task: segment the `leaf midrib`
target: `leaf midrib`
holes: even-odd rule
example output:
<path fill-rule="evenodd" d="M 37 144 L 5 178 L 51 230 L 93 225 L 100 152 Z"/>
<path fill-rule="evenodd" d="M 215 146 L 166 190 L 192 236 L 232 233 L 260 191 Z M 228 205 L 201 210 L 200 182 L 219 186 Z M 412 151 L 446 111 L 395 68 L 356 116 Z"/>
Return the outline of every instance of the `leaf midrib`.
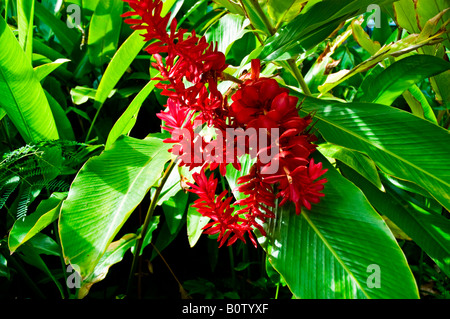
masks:
<path fill-rule="evenodd" d="M 335 258 L 338 262 L 348 274 L 351 277 L 362 292 L 368 299 L 372 299 L 371 298 L 364 289 L 351 270 L 349 269 L 329 243 L 328 241 L 314 224 L 309 217 L 307 211 L 303 209 L 301 215 L 307 221 L 310 226 Z"/>

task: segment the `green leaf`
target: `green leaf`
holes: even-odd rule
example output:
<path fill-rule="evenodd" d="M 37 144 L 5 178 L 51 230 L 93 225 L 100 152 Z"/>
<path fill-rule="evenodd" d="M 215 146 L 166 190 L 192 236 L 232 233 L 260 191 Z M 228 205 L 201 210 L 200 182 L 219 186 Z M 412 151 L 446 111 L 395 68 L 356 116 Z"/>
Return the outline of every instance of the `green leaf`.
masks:
<path fill-rule="evenodd" d="M 45 90 L 46 97 L 54 117 L 55 123 L 57 127 L 58 133 L 61 139 L 66 140 L 72 141 L 76 140 L 74 132 L 71 124 L 65 112 L 59 103 Z"/>
<path fill-rule="evenodd" d="M 52 113 L 51 111 L 43 89 L 30 63 L 15 37 L 3 18 L 0 18 L 0 45 L 3 49 L 0 58 L 0 105 L 7 113 L 9 117 L 24 139 L 26 143 L 44 140 L 51 140 L 58 139 L 58 134 Z"/>
<path fill-rule="evenodd" d="M 208 223 L 210 219 L 209 217 L 205 217 L 200 214 L 195 207 L 189 206 L 187 213 L 187 231 L 188 239 L 190 247 L 194 247 L 203 232 L 203 227 Z"/>
<path fill-rule="evenodd" d="M 120 47 L 115 54 L 108 66 L 101 79 L 95 97 L 94 106 L 97 110 L 97 116 L 106 100 L 112 93 L 116 85 L 122 77 L 133 61 L 145 45 L 145 42 L 140 35 L 145 32 L 142 30 L 137 30 L 130 35 Z M 95 123 L 95 119 L 92 123 L 86 138 L 87 141 Z"/>
<path fill-rule="evenodd" d="M 10 281 L 10 273 L 9 269 L 7 265 L 7 260 L 0 252 L 0 277 L 6 277 L 8 281 L 9 279 Z"/>
<path fill-rule="evenodd" d="M 100 156 L 91 158 L 78 173 L 72 185 L 67 198 L 63 203 L 59 223 L 61 240 L 65 261 L 69 263 L 85 278 L 91 273 L 112 240 L 138 204 L 140 203 L 150 188 L 159 178 L 166 162 L 170 159 L 169 146 L 159 139 L 151 138 L 140 140 L 123 136 L 108 150 L 104 151 Z"/>
<path fill-rule="evenodd" d="M 413 34 L 399 41 L 391 43 L 380 48 L 376 54 L 356 66 L 351 70 L 340 70 L 339 72 L 329 75 L 327 82 L 319 87 L 319 90 L 322 94 L 327 92 L 343 82 L 349 79 L 353 76 L 374 67 L 379 63 L 389 57 L 402 55 L 411 52 L 428 44 L 433 43 L 440 34 L 433 35 L 424 39 L 421 39 L 421 35 Z"/>
<path fill-rule="evenodd" d="M 62 202 L 67 197 L 67 193 L 53 193 L 50 198 L 41 202 L 33 213 L 28 216 L 24 219 L 17 219 L 10 232 L 8 239 L 8 245 L 12 254 L 20 246 L 26 242 L 58 218 Z"/>
<path fill-rule="evenodd" d="M 403 93 L 403 96 L 407 102 L 410 107 L 413 114 L 420 117 L 428 120 L 435 124 L 438 124 L 436 117 L 433 110 L 424 94 L 417 85 L 412 85 L 408 90 Z"/>
<path fill-rule="evenodd" d="M 256 0 L 242 0 L 240 2 L 248 19 L 250 20 L 254 28 L 258 31 L 262 31 L 264 34 L 269 35 L 271 34 L 272 30 L 268 30 L 267 25 L 262 19 L 265 18 L 260 14 L 258 14 L 259 9 L 257 8 L 260 8 L 260 4 L 253 4 L 253 2 L 259 2 Z"/>
<path fill-rule="evenodd" d="M 58 281 L 40 255 L 41 252 L 34 246 L 28 244 L 22 246 L 20 250 L 22 254 L 18 255 L 27 263 L 31 265 L 36 267 L 42 271 L 54 282 L 58 289 L 62 298 L 64 298 L 64 290 L 62 286 L 59 281 Z M 30 241 L 32 241 L 36 238 L 34 238 Z"/>
<path fill-rule="evenodd" d="M 280 29 L 271 37 L 267 39 L 259 58 L 267 61 L 280 60 L 285 60 L 293 57 L 312 48 L 327 38 L 341 23 L 352 17 L 365 12 L 370 4 L 382 4 L 394 2 L 391 0 L 356 0 L 344 2 L 339 0 L 331 0 L 327 1 L 322 1 L 315 4 L 305 13 L 299 14 L 296 18 Z"/>
<path fill-rule="evenodd" d="M 160 216 L 153 216 L 150 221 L 148 228 L 143 241 L 140 253 L 141 256 L 143 252 L 145 247 L 150 244 L 153 238 L 153 233 L 157 228 L 159 224 L 160 220 Z M 134 251 L 133 246 L 131 250 L 132 252 Z"/>
<path fill-rule="evenodd" d="M 34 5 L 35 1 L 23 0 L 18 0 L 17 5 L 19 42 L 20 45 L 24 51 L 28 61 L 31 61 L 33 49 L 32 47 L 33 39 L 33 33 L 34 11 Z"/>
<path fill-rule="evenodd" d="M 222 6 L 232 13 L 237 14 L 241 14 L 239 15 L 245 16 L 245 14 L 241 6 L 238 4 L 234 2 L 232 2 L 228 0 L 214 0 L 212 1 L 216 3 L 221 6 Z"/>
<path fill-rule="evenodd" d="M 363 154 L 355 151 L 334 145 L 328 143 L 319 145 L 318 149 L 324 156 L 334 158 L 338 160 L 343 162 L 355 170 L 379 189 L 383 191 L 383 188 L 375 163 L 369 158 Z"/>
<path fill-rule="evenodd" d="M 267 10 L 269 15 L 274 21 L 276 26 L 280 25 L 282 22 L 286 22 L 290 21 L 298 15 L 305 4 L 308 0 L 285 0 L 281 1 L 277 0 L 268 0 L 267 5 Z"/>
<path fill-rule="evenodd" d="M 100 109 L 113 90 L 116 85 L 139 53 L 144 47 L 146 43 L 141 35 L 146 32 L 143 30 L 136 30 L 121 45 L 113 57 L 102 77 L 95 98 L 95 102 L 94 106 L 96 109 Z M 172 6 L 174 1 L 172 0 L 164 2 L 164 4 L 161 12 L 161 16 L 165 16 L 169 11 Z M 89 135 L 88 133 L 87 139 L 89 139 Z"/>
<path fill-rule="evenodd" d="M 95 100 L 97 93 L 98 90 L 92 88 L 81 86 L 77 86 L 73 88 L 72 88 L 70 92 L 72 100 L 72 102 L 76 105 L 80 105 L 85 103 L 90 99 Z M 111 90 L 109 96 L 108 94 L 108 98 L 112 97 L 115 94 L 116 90 Z"/>
<path fill-rule="evenodd" d="M 258 240 L 268 253 L 270 263 L 283 277 L 295 297 L 310 299 L 371 298 L 378 299 L 419 298 L 418 290 L 413 276 L 406 259 L 392 234 L 381 217 L 377 214 L 359 189 L 339 174 L 320 154 L 316 153 L 315 157 L 317 161 L 321 161 L 328 170 L 325 176 L 328 181 L 325 185 L 324 196 L 319 203 L 314 205 L 310 211 L 304 209 L 300 215 L 295 215 L 295 206 L 290 203 L 275 209 L 275 218 L 270 220 L 265 226 L 268 236 Z M 372 269 L 378 269 L 379 282 L 373 281 Z"/>
<path fill-rule="evenodd" d="M 249 24 L 248 20 L 241 16 L 232 14 L 228 14 L 223 17 L 216 23 L 210 27 L 205 35 L 207 41 L 213 43 L 218 43 L 215 47 L 218 51 L 223 52 L 226 56 L 229 51 L 231 47 L 234 42 L 242 37 L 245 33 L 245 27 Z"/>
<path fill-rule="evenodd" d="M 63 49 L 70 55 L 77 45 L 79 45 L 80 34 L 74 29 L 68 28 L 66 24 L 46 9 L 41 3 L 35 1 L 35 13 L 38 18 L 44 23 L 50 27 L 59 41 Z"/>
<path fill-rule="evenodd" d="M 0 121 L 7 115 L 6 111 L 4 109 L 0 107 Z"/>
<path fill-rule="evenodd" d="M 71 61 L 68 59 L 58 59 L 53 62 L 49 63 L 48 63 L 35 67 L 34 70 L 36 74 L 39 81 L 41 81 L 46 78 L 46 76 L 53 72 L 55 70 L 63 64 Z"/>
<path fill-rule="evenodd" d="M 379 104 L 357 103 L 342 103 L 311 98 L 306 98 L 302 105 L 301 113 L 315 112 L 314 118 L 317 122 L 315 126 L 328 142 L 361 152 L 370 157 L 382 171 L 395 177 L 413 182 L 426 190 L 440 203 L 448 209 L 450 208 L 450 167 L 447 162 L 450 157 L 450 135 L 448 131 L 427 121 L 401 110 Z M 302 99 L 303 95 L 294 93 Z"/>
<path fill-rule="evenodd" d="M 99 261 L 92 273 L 83 281 L 77 296 L 80 299 L 85 297 L 91 289 L 92 285 L 104 279 L 106 276 L 111 266 L 121 261 L 126 252 L 135 245 L 137 238 L 136 234 L 127 234 L 120 239 L 110 244 L 105 252 Z"/>
<path fill-rule="evenodd" d="M 128 134 L 134 126 L 136 122 L 139 111 L 142 104 L 148 96 L 154 89 L 155 85 L 158 81 L 150 81 L 136 96 L 119 119 L 117 121 L 114 125 L 109 134 L 106 142 L 105 149 L 109 149 L 119 136 L 123 134 Z"/>
<path fill-rule="evenodd" d="M 91 19 L 90 23 L 88 39 L 88 49 L 89 59 L 92 64 L 98 67 L 100 67 L 111 59 L 115 52 L 116 52 L 122 23 L 123 1 L 121 0 L 104 0 L 99 2 Z"/>
<path fill-rule="evenodd" d="M 439 266 L 448 276 L 450 272 L 450 221 L 444 217 L 428 209 L 424 208 L 405 192 L 389 183 L 385 183 L 386 192 L 382 192 L 365 182 L 358 174 L 344 165 L 340 168 L 343 174 L 359 187 L 375 208 L 382 214 L 386 216 L 411 238 L 432 258 L 437 262 Z"/>
<path fill-rule="evenodd" d="M 151 259 L 155 258 L 158 254 L 157 250 L 161 252 L 177 237 L 184 224 L 186 220 L 186 215 L 188 204 L 188 194 L 180 190 L 176 195 L 165 202 L 162 205 L 163 210 L 166 221 L 162 226 L 158 235 L 155 242 L 155 246 L 157 249 L 153 250 L 152 254 Z"/>
<path fill-rule="evenodd" d="M 369 35 L 365 32 L 360 23 L 358 23 L 358 20 L 353 20 L 351 24 L 351 25 L 353 36 L 359 45 L 372 55 L 374 55 L 381 48 L 380 43 L 372 40 Z"/>
<path fill-rule="evenodd" d="M 364 101 L 389 105 L 406 90 L 414 84 L 416 84 L 425 79 L 436 75 L 450 69 L 450 63 L 438 57 L 427 55 L 415 55 L 406 57 L 392 64 L 374 79 L 369 87 L 368 93 L 363 99 Z"/>

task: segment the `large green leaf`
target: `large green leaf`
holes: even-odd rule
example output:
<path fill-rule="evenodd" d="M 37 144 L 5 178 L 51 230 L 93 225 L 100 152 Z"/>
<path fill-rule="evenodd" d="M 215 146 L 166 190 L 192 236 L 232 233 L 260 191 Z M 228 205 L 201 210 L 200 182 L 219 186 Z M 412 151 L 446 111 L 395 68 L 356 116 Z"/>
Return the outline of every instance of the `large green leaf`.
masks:
<path fill-rule="evenodd" d="M 110 95 L 116 85 L 139 53 L 144 47 L 146 43 L 142 35 L 146 32 L 142 30 L 135 30 L 122 44 L 113 57 L 101 79 L 95 98 L 95 108 L 99 109 Z M 165 16 L 169 11 L 173 5 L 173 1 L 166 1 L 164 4 L 161 12 L 161 16 Z"/>
<path fill-rule="evenodd" d="M 0 46 L 2 49 L 2 53 L 0 57 L 0 105 L 6 112 L 26 142 L 58 139 L 58 134 L 53 116 L 51 111 L 43 89 L 30 63 L 15 37 L 3 18 L 0 18 Z"/>
<path fill-rule="evenodd" d="M 434 259 L 441 269 L 448 275 L 450 275 L 450 221 L 444 217 L 428 209 L 422 207 L 404 191 L 394 187 L 392 184 L 386 184 L 386 192 L 381 192 L 368 183 L 352 170 L 341 164 L 341 169 L 346 177 L 347 177 L 361 189 L 372 204 L 380 213 L 386 216 L 419 245 L 430 257 Z"/>
<path fill-rule="evenodd" d="M 343 162 L 355 170 L 369 181 L 379 189 L 383 189 L 381 182 L 375 163 L 369 158 L 363 154 L 355 151 L 338 146 L 327 143 L 319 145 L 318 150 L 325 156 L 329 158 L 333 158 Z"/>
<path fill-rule="evenodd" d="M 94 100 L 94 107 L 98 110 L 96 115 L 97 117 L 105 101 L 109 97 L 120 80 L 133 61 L 145 45 L 141 35 L 144 32 L 141 30 L 137 30 L 130 35 L 117 51 L 112 59 L 103 75 L 96 92 Z M 88 140 L 95 123 L 95 118 L 85 139 Z"/>
<path fill-rule="evenodd" d="M 301 112 L 305 114 L 311 112 L 315 113 L 314 117 L 317 122 L 315 126 L 328 142 L 364 153 L 370 157 L 382 171 L 395 177 L 413 182 L 426 190 L 439 202 L 448 209 L 450 208 L 450 168 L 448 160 L 450 156 L 450 133 L 444 129 L 404 111 L 380 104 L 358 103 L 343 103 L 332 101 L 326 101 L 313 98 L 306 98 L 303 103 Z M 295 93 L 299 96 L 303 97 L 303 95 Z"/>
<path fill-rule="evenodd" d="M 325 176 L 328 181 L 325 186 L 323 199 L 310 210 L 303 210 L 300 216 L 295 214 L 295 208 L 291 203 L 275 209 L 275 218 L 270 220 L 265 226 L 267 237 L 258 239 L 268 254 L 270 263 L 282 275 L 295 297 L 300 298 L 326 299 L 357 298 L 391 299 L 402 298 L 419 298 L 418 290 L 413 276 L 406 259 L 392 234 L 383 220 L 374 210 L 359 189 L 343 177 L 318 152 L 315 156 L 317 161 L 321 161 L 328 170 Z M 378 275 L 378 281 L 373 280 Z"/>
<path fill-rule="evenodd" d="M 72 185 L 67 198 L 63 203 L 59 223 L 61 240 L 65 261 L 70 262 L 83 278 L 89 275 L 121 227 L 151 187 L 159 178 L 166 162 L 170 159 L 169 146 L 156 138 L 149 138 L 141 140 L 123 136 L 108 150 L 104 151 L 100 156 L 91 158 L 78 173 Z"/>
<path fill-rule="evenodd" d="M 400 60 L 392 64 L 374 79 L 369 87 L 367 95 L 363 97 L 363 100 L 370 102 L 391 105 L 397 97 L 414 84 L 418 83 L 424 79 L 433 76 L 450 69 L 450 63 L 438 57 L 427 55 L 413 55 Z"/>
<path fill-rule="evenodd" d="M 138 113 L 142 104 L 148 96 L 153 90 L 157 81 L 150 81 L 136 96 L 119 119 L 117 121 L 111 130 L 109 134 L 106 142 L 105 149 L 108 149 L 117 139 L 120 135 L 124 134 L 128 134 L 134 126 L 137 120 Z"/>
<path fill-rule="evenodd" d="M 121 15 L 123 11 L 123 0 L 104 0 L 99 2 L 91 19 L 90 23 L 88 41 L 88 45 L 89 59 L 92 64 L 99 67 L 110 60 L 116 51 L 119 38 L 122 21 Z"/>

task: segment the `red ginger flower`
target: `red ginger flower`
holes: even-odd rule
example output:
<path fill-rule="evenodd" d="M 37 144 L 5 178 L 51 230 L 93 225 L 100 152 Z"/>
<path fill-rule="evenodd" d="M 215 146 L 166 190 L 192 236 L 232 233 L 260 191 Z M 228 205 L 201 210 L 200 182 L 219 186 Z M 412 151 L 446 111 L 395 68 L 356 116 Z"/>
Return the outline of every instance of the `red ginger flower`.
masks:
<path fill-rule="evenodd" d="M 210 235 L 219 234 L 218 239 L 220 242 L 219 247 L 223 245 L 228 238 L 228 245 L 233 244 L 238 238 L 245 242 L 244 234 L 247 232 L 250 233 L 251 228 L 247 224 L 245 219 L 240 218 L 238 214 L 233 214 L 234 209 L 231 205 L 232 196 L 225 199 L 227 192 L 225 189 L 218 197 L 215 196 L 218 180 L 211 174 L 208 180 L 206 176 L 203 168 L 200 173 L 194 173 L 193 178 L 196 184 L 188 183 L 191 188 L 189 191 L 194 193 L 200 197 L 191 206 L 197 208 L 198 212 L 204 216 L 212 218 L 212 222 L 208 223 L 203 229 L 207 229 L 203 232 Z M 253 237 L 250 238 L 254 241 Z"/>
<path fill-rule="evenodd" d="M 305 130 L 311 123 L 311 117 L 300 118 L 296 106 L 299 99 L 289 96 L 289 90 L 280 87 L 275 80 L 266 78 L 259 78 L 259 60 L 252 60 L 252 77 L 243 83 L 240 88 L 232 98 L 231 112 L 238 124 L 243 126 L 269 130 L 273 128 L 279 128 L 279 138 L 275 143 L 279 148 L 278 154 L 272 158 L 271 163 L 263 164 L 259 161 L 255 163 L 251 173 L 240 180 L 242 182 L 254 181 L 250 185 L 244 184 L 239 186 L 238 190 L 248 195 L 247 201 L 240 201 L 247 205 L 246 211 L 249 219 L 259 218 L 263 223 L 271 215 L 266 207 L 274 207 L 274 197 L 266 196 L 270 188 L 266 185 L 277 184 L 278 193 L 277 198 L 282 197 L 280 205 L 284 204 L 288 201 L 294 202 L 296 206 L 296 213 L 300 214 L 302 205 L 311 210 L 311 203 L 318 203 L 322 193 L 326 179 L 316 180 L 327 171 L 322 169 L 322 163 L 315 164 L 313 160 L 309 161 L 310 154 L 315 150 L 315 146 L 311 142 L 316 138 Z M 269 174 L 273 160 L 277 162 L 278 170 Z M 261 206 L 260 198 L 266 199 Z M 256 223 L 251 224 L 261 230 Z"/>
<path fill-rule="evenodd" d="M 145 30 L 144 37 L 146 41 L 155 40 L 145 50 L 158 61 L 152 64 L 160 73 L 160 77 L 152 79 L 164 81 L 156 85 L 168 99 L 167 110 L 156 115 L 166 123 L 162 127 L 173 135 L 164 142 L 175 143 L 170 151 L 178 156 L 181 164 L 192 168 L 202 166 L 201 172 L 193 175 L 196 185 L 189 183 L 192 192 L 200 196 L 193 204 L 203 216 L 211 217 L 212 221 L 204 229 L 206 234 L 219 234 L 220 247 L 228 240 L 228 246 L 240 239 L 246 242 L 243 234 L 247 233 L 256 247 L 256 241 L 250 232 L 255 227 L 265 236 L 262 224 L 274 216 L 271 210 L 275 205 L 275 199 L 281 197 L 280 206 L 290 201 L 295 203 L 297 215 L 303 206 L 311 210 L 311 203 L 319 203 L 326 179 L 316 180 L 325 173 L 321 163 L 316 164 L 308 159 L 315 149 L 314 136 L 306 130 L 311 123 L 311 117 L 300 118 L 296 106 L 299 98 L 289 96 L 289 90 L 280 87 L 274 79 L 260 78 L 260 60 L 252 60 L 252 73 L 231 98 L 233 102 L 229 108 L 217 87 L 217 83 L 226 67 L 225 57 L 202 37 L 198 38 L 194 32 L 186 37 L 187 29 L 177 29 L 177 22 L 174 18 L 167 33 L 169 15 L 161 17 L 163 2 L 159 0 L 125 0 L 134 11 L 125 13 L 124 17 L 140 16 L 124 20 L 135 30 Z M 249 174 L 240 178 L 238 190 L 248 196 L 234 204 L 245 206 L 235 213 L 231 205 L 232 197 L 226 198 L 227 191 L 215 196 L 218 181 L 212 175 L 207 180 L 204 167 L 209 165 L 211 171 L 219 166 L 221 174 L 225 175 L 226 165 L 231 162 L 235 168 L 241 169 L 237 157 L 250 152 L 249 145 L 254 145 L 257 139 L 257 159 Z M 241 145 L 236 145 L 237 136 L 229 138 L 225 132 L 229 128 L 265 130 L 262 136 L 252 135 Z M 195 132 L 195 126 L 205 124 L 215 127 L 223 136 L 209 142 Z M 266 140 L 266 150 L 280 150 L 269 164 L 260 161 L 262 138 Z M 278 140 L 272 140 L 271 129 L 279 130 Z M 272 161 L 279 166 L 275 173 L 271 169 Z M 192 84 L 188 89 L 185 85 L 185 79 Z M 209 148 L 216 151 L 208 153 Z M 274 194 L 275 186 L 279 192 Z"/>

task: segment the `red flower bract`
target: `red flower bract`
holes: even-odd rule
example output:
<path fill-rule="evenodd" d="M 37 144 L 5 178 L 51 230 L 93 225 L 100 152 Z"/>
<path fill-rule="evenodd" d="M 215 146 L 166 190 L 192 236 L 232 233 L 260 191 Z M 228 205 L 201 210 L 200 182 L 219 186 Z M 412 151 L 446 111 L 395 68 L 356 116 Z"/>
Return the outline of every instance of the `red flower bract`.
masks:
<path fill-rule="evenodd" d="M 161 81 L 155 87 L 162 89 L 162 94 L 168 97 L 166 109 L 157 115 L 163 122 L 162 128 L 171 133 L 171 137 L 163 142 L 174 144 L 170 151 L 177 156 L 178 163 L 191 169 L 201 166 L 200 173 L 193 173 L 195 183 L 188 183 L 189 191 L 199 196 L 193 205 L 201 215 L 211 218 L 211 222 L 204 227 L 204 233 L 212 235 L 217 234 L 221 247 L 227 240 L 229 246 L 238 239 L 245 241 L 244 234 L 248 235 L 253 244 L 258 245 L 251 231 L 256 228 L 265 236 L 264 223 L 275 216 L 271 210 L 275 207 L 277 198 L 281 198 L 279 206 L 291 201 L 295 204 L 298 215 L 303 207 L 309 209 L 320 200 L 326 179 L 320 178 L 326 171 L 310 157 L 315 149 L 315 137 L 308 128 L 312 123 L 311 116 L 300 117 L 297 110 L 298 98 L 289 95 L 289 90 L 280 86 L 275 79 L 260 77 L 260 60 L 252 60 L 251 73 L 246 75 L 228 105 L 228 99 L 218 91 L 218 83 L 227 67 L 225 56 L 203 37 L 197 37 L 194 30 L 190 35 L 186 29 L 178 28 L 175 18 L 168 27 L 170 14 L 161 17 L 163 2 L 159 0 L 123 0 L 128 2 L 133 11 L 124 14 L 125 20 L 134 30 L 146 30 L 143 34 L 144 40 L 153 42 L 145 49 L 157 62 L 152 64 L 160 73 L 152 79 Z M 219 167 L 220 174 L 225 175 L 227 165 L 232 163 L 235 169 L 241 169 L 238 157 L 248 153 L 255 161 L 248 174 L 239 178 L 237 190 L 246 196 L 232 205 L 233 197 L 228 197 L 226 189 L 216 195 L 218 182 L 213 173 L 208 178 L 205 173 L 207 166 L 212 171 Z M 207 138 L 198 133 L 204 126 L 215 127 L 217 136 L 213 139 Z M 271 160 L 266 161 L 270 152 Z M 230 128 L 235 134 L 229 134 Z"/>

